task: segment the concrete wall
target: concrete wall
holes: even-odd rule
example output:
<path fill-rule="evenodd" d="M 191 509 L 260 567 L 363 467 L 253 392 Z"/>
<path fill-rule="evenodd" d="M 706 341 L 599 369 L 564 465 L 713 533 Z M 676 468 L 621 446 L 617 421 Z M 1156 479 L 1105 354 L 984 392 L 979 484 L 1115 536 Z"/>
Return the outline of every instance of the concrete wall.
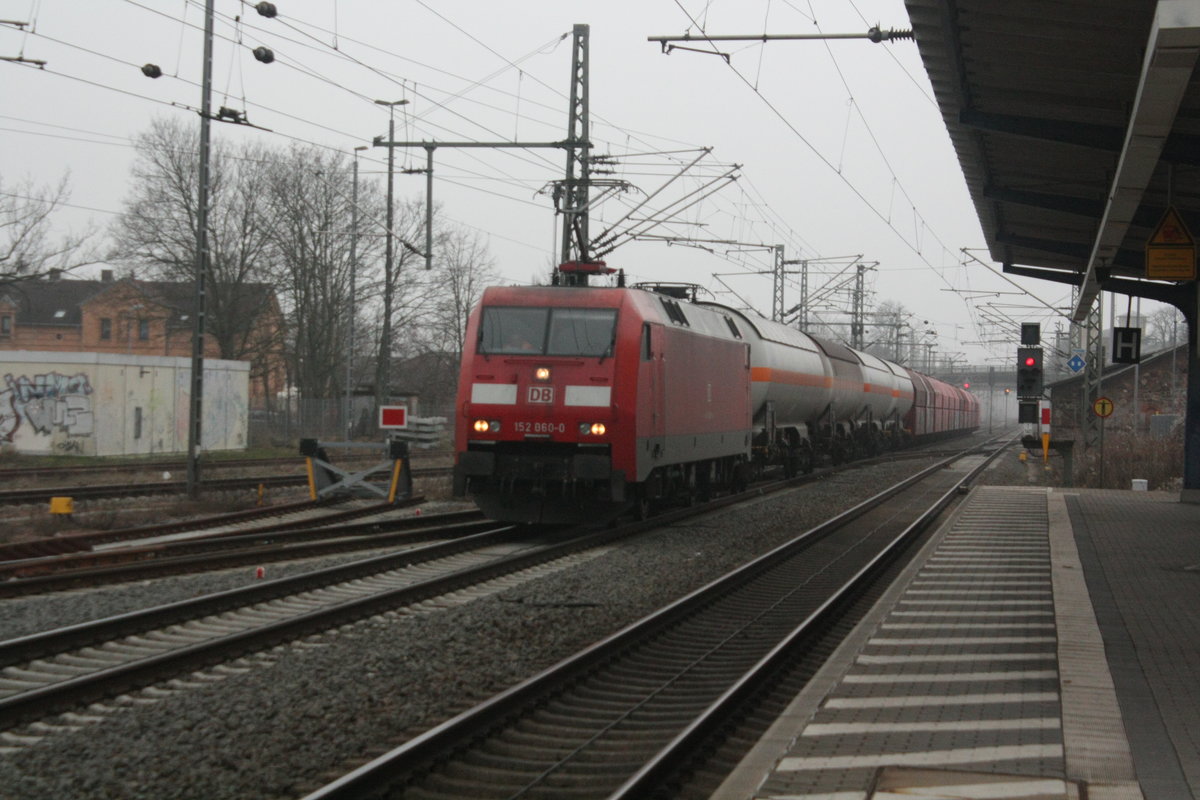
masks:
<path fill-rule="evenodd" d="M 1144 357 L 1138 366 L 1105 364 L 1100 392 L 1114 403 L 1114 413 L 1103 422 L 1108 431 L 1131 431 L 1146 432 L 1155 416 L 1174 415 L 1181 424 L 1186 415 L 1188 356 L 1187 345 L 1179 345 L 1173 352 L 1169 349 Z M 1078 441 L 1083 436 L 1079 429 L 1083 418 L 1092 414 L 1090 406 L 1081 410 L 1083 375 L 1057 380 L 1048 386 L 1052 407 L 1052 432 L 1056 437 Z"/>
<path fill-rule="evenodd" d="M 100 456 L 186 452 L 190 390 L 190 359 L 159 356 L 136 356 L 124 354 L 0 351 L 0 446 L 15 447 L 19 453 L 94 455 Z M 238 361 L 206 360 L 201 445 L 202 450 L 245 449 L 247 437 L 249 363 Z"/>

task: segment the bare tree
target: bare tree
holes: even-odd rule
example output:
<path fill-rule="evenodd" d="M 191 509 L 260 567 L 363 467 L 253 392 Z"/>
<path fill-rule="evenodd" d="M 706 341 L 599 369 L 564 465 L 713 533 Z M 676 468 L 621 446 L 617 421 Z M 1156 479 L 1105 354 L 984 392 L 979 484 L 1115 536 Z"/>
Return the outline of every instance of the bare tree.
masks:
<path fill-rule="evenodd" d="M 217 141 L 212 149 L 210 164 L 209 255 L 206 282 L 206 330 L 218 344 L 222 358 L 254 360 L 263 347 L 279 347 L 278 338 L 263 339 L 259 315 L 271 312 L 274 299 L 269 286 L 273 261 L 270 213 L 266 189 L 270 150 L 250 143 L 234 149 Z M 139 156 L 133 170 L 133 184 L 122 215 L 113 228 L 114 258 L 146 269 L 153 279 L 191 284 L 196 280 L 196 244 L 199 129 L 174 119 L 157 119 L 137 140 Z"/>
<path fill-rule="evenodd" d="M 345 156 L 313 147 L 293 147 L 286 156 L 275 159 L 270 185 L 271 214 L 275 220 L 274 235 L 280 268 L 277 278 L 292 322 L 292 373 L 302 396 L 310 398 L 332 398 L 343 392 L 346 372 L 349 295 L 353 283 L 366 284 L 368 291 L 356 290 L 359 299 L 369 295 L 374 269 L 360 269 L 355 276 L 351 259 L 352 171 Z M 379 194 L 368 185 L 358 190 L 359 218 L 381 214 Z M 357 247 L 359 265 L 370 264 L 378 257 L 380 238 L 360 238 Z"/>
<path fill-rule="evenodd" d="M 410 243 L 424 240 L 425 219 L 424 204 L 419 200 L 411 199 L 399 203 L 395 210 L 391 234 L 394 238 L 394 260 L 390 272 L 385 266 L 372 289 L 375 297 L 381 301 L 377 320 L 375 390 L 377 405 L 385 402 L 392 387 L 391 362 L 396 355 L 413 354 L 414 334 L 426 320 L 430 305 L 432 274 L 424 270 L 424 254 Z M 379 214 L 373 221 L 375 225 L 368 222 L 364 229 L 387 236 L 385 217 Z M 442 236 L 436 232 L 441 223 L 435 207 L 435 254 Z"/>
<path fill-rule="evenodd" d="M 19 281 L 43 277 L 53 270 L 66 271 L 96 261 L 96 255 L 91 243 L 96 231 L 89 229 L 81 234 L 69 234 L 56 238 L 52 233 L 54 214 L 69 198 L 69 178 L 65 174 L 55 186 L 37 186 L 30 179 L 13 186 L 6 186 L 0 176 L 0 287 Z"/>
<path fill-rule="evenodd" d="M 424 320 L 416 327 L 418 334 L 410 343 L 415 352 L 410 352 L 419 368 L 417 388 L 423 397 L 423 408 L 443 407 L 453 401 L 465 338 L 467 317 L 482 295 L 484 289 L 499 280 L 493 259 L 479 235 L 455 227 L 442 230 L 435 243 L 435 257 Z"/>
<path fill-rule="evenodd" d="M 1146 328 L 1145 339 L 1142 344 L 1142 353 L 1168 348 L 1187 339 L 1187 327 L 1183 316 L 1175 306 L 1164 305 L 1150 313 L 1145 319 Z"/>
<path fill-rule="evenodd" d="M 909 355 L 903 347 L 904 331 L 909 327 L 905 321 L 910 315 L 901 302 L 885 301 L 879 304 L 873 314 L 872 330 L 865 349 L 879 357 L 900 363 L 908 361 Z"/>

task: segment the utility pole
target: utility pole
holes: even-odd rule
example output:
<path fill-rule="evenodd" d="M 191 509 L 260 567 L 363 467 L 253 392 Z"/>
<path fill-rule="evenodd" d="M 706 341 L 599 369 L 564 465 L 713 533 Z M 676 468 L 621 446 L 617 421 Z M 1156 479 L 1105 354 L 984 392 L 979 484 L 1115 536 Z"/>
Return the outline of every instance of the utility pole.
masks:
<path fill-rule="evenodd" d="M 860 263 L 857 267 L 853 297 L 851 319 L 851 348 L 862 349 L 864 335 L 864 308 L 865 304 L 864 291 L 864 279 L 865 265 Z"/>
<path fill-rule="evenodd" d="M 209 260 L 207 235 L 210 152 L 210 131 L 214 0 L 206 0 L 203 55 L 201 119 L 199 150 L 195 290 L 194 294 L 195 316 L 193 327 L 191 370 L 191 391 L 189 411 L 186 488 L 188 496 L 193 499 L 198 498 L 201 475 L 198 450 L 201 446 L 203 399 L 204 346 L 206 306 L 206 276 Z"/>
<path fill-rule="evenodd" d="M 572 31 L 572 71 L 567 139 L 566 173 L 561 193 L 562 199 L 560 205 L 563 215 L 563 226 L 560 264 L 566 264 L 573 261 L 585 263 L 589 260 L 588 213 L 590 181 L 589 164 L 590 145 L 587 141 L 590 125 L 588 79 L 588 44 L 590 27 L 585 24 L 575 24 Z M 586 285 L 586 275 L 578 275 L 581 280 Z"/>
<path fill-rule="evenodd" d="M 388 146 L 385 253 L 382 329 L 375 375 L 375 403 L 377 409 L 385 403 L 389 391 L 391 320 L 393 308 L 394 290 L 393 260 L 394 252 L 393 244 L 394 190 L 394 149 Z M 394 140 L 394 106 L 407 104 L 407 100 L 389 101 L 376 99 L 374 103 L 389 107 L 389 142 Z M 374 145 L 380 147 L 380 142 L 376 138 Z"/>
<path fill-rule="evenodd" d="M 358 235 L 358 192 L 359 176 L 358 153 L 367 149 L 366 145 L 354 147 L 351 213 L 350 267 L 348 302 L 345 402 L 344 433 L 349 441 L 353 425 L 352 414 L 352 390 L 353 386 L 352 367 L 354 355 L 356 300 L 356 274 L 358 267 L 357 251 Z"/>
<path fill-rule="evenodd" d="M 786 272 L 786 266 L 802 264 L 802 271 L 806 270 L 807 261 L 801 260 L 788 260 L 784 258 L 785 249 L 784 245 L 775 245 L 774 250 L 773 291 L 772 320 L 783 324 L 785 314 L 784 307 L 784 284 Z M 802 279 L 802 295 L 801 306 L 804 307 L 806 290 L 806 275 Z"/>
<path fill-rule="evenodd" d="M 394 141 L 394 130 L 390 126 L 387 142 L 378 136 L 372 144 L 389 149 L 389 198 L 391 194 L 391 154 L 396 147 L 421 147 L 427 151 L 427 167 L 423 170 L 406 170 L 408 174 L 425 172 L 427 179 L 425 260 L 427 269 L 431 268 L 432 232 L 433 150 L 440 148 L 563 148 L 568 150 L 566 178 L 555 193 L 555 201 L 564 218 L 562 257 L 563 263 L 570 261 L 584 262 L 588 259 L 587 220 L 589 207 L 588 190 L 591 184 L 588 168 L 588 153 L 591 145 L 586 137 L 588 124 L 587 56 L 588 24 L 576 24 L 573 29 L 574 42 L 568 140 L 553 142 L 500 142 Z M 572 245 L 576 245 L 578 257 L 571 259 Z M 586 281 L 586 274 L 569 273 L 574 276 Z M 389 217 L 389 252 L 391 222 Z M 576 177 L 576 163 L 580 167 Z M 404 243 L 415 252 L 415 248 Z"/>
<path fill-rule="evenodd" d="M 426 174 L 426 190 L 425 215 L 426 219 L 425 230 L 425 270 L 432 270 L 432 240 L 433 208 L 433 152 L 439 145 L 435 143 L 423 143 L 426 151 L 426 167 L 422 169 L 407 169 L 401 170 L 402 174 L 410 175 L 415 174 Z M 402 143 L 388 142 L 389 153 L 392 147 L 401 146 Z"/>

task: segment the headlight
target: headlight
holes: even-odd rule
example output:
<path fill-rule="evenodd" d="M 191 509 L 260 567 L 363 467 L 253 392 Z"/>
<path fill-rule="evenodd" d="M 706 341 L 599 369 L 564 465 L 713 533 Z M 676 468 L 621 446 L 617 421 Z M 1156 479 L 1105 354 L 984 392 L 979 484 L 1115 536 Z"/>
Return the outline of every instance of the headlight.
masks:
<path fill-rule="evenodd" d="M 538 367 L 535 371 L 535 378 L 540 381 L 549 381 L 551 374 L 549 367 Z"/>
<path fill-rule="evenodd" d="M 580 435 L 603 435 L 606 431 L 606 426 L 602 423 L 585 423 L 580 423 L 579 429 Z"/>
<path fill-rule="evenodd" d="M 500 425 L 499 421 L 490 421 L 483 419 L 476 419 L 473 424 L 473 429 L 479 433 L 485 433 L 490 432 L 495 433 L 500 431 Z"/>

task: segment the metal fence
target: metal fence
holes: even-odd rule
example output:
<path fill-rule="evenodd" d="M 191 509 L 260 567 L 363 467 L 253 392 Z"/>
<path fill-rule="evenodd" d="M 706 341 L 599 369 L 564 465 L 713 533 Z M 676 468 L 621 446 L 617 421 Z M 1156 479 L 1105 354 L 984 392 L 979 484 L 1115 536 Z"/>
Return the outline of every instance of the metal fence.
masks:
<path fill-rule="evenodd" d="M 282 404 L 274 411 L 251 411 L 249 420 L 248 437 L 250 447 L 296 447 L 300 438 L 309 438 L 330 441 L 377 441 L 384 437 L 378 426 L 374 399 L 370 397 L 353 397 L 351 401 L 348 415 L 345 398 L 297 398 Z M 420 418 L 439 417 L 450 418 L 451 409 L 437 409 L 423 408 L 407 399 L 399 399 L 391 402 L 409 405 L 410 419 L 415 423 L 418 416 L 414 411 L 414 404 Z M 442 439 L 452 435 L 446 423 Z M 450 446 L 447 441 L 439 443 Z"/>

